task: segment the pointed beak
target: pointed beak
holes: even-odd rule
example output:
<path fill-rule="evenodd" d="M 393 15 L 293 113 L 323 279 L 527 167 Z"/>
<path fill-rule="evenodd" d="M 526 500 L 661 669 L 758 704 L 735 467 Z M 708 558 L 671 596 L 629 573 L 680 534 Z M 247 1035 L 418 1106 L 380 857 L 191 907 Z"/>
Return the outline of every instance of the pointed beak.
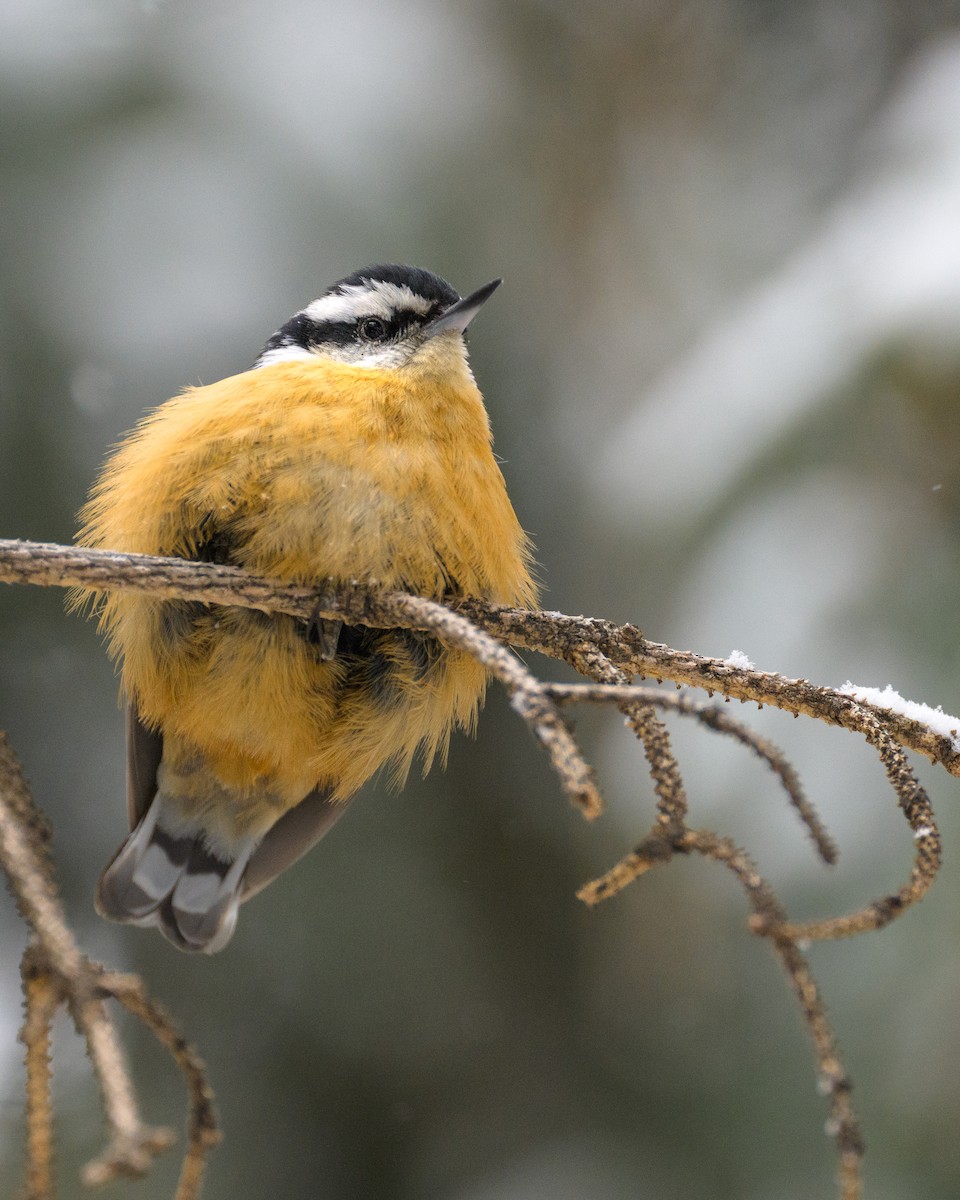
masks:
<path fill-rule="evenodd" d="M 437 334 L 450 330 L 463 333 L 476 314 L 487 300 L 499 286 L 502 280 L 498 278 L 483 286 L 464 298 L 460 299 L 431 321 L 425 328 L 424 332 L 427 339 L 431 338 Z"/>

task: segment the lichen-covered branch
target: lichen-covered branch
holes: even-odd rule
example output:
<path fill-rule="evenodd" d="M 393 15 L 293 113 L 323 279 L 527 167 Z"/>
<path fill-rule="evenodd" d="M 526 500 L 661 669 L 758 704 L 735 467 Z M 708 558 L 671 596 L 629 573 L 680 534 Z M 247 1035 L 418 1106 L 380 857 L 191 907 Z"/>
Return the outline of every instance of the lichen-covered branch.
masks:
<path fill-rule="evenodd" d="M 864 733 L 870 718 L 876 719 L 895 742 L 932 760 L 960 777 L 960 752 L 952 739 L 892 710 L 861 702 L 842 691 L 771 673 L 748 669 L 650 641 L 633 625 L 553 612 L 505 608 L 469 598 L 451 607 L 503 643 L 570 662 L 598 653 L 627 676 L 667 679 L 731 698 L 771 706 Z M 381 627 L 426 628 L 398 602 L 399 593 L 379 592 L 373 586 L 330 583 L 320 590 L 256 577 L 232 567 L 0 538 L 0 582 L 108 590 L 134 589 L 162 597 L 178 597 L 285 613 L 303 618 L 322 617 Z"/>
<path fill-rule="evenodd" d="M 221 1140 L 212 1090 L 207 1079 L 205 1066 L 198 1053 L 182 1036 L 173 1020 L 163 1007 L 151 999 L 138 976 L 104 971 L 98 978 L 98 988 L 103 997 L 112 997 L 145 1025 L 170 1054 L 183 1075 L 187 1085 L 190 1111 L 187 1126 L 187 1143 L 176 1194 L 174 1200 L 192 1200 L 199 1195 L 209 1151 Z M 100 1179 L 91 1174 L 88 1167 L 86 1183 L 99 1183 Z"/>
<path fill-rule="evenodd" d="M 739 667 L 720 659 L 705 657 L 650 641 L 633 625 L 551 612 L 535 612 L 490 606 L 471 599 L 456 607 L 489 632 L 520 649 L 533 650 L 574 664 L 583 654 L 599 653 L 628 676 L 668 680 L 741 701 L 752 701 L 866 734 L 870 719 L 877 720 L 895 742 L 926 757 L 954 775 L 960 776 L 960 750 L 954 739 L 891 709 L 859 701 L 843 691 L 776 674 Z"/>
<path fill-rule="evenodd" d="M 871 902 L 853 914 L 809 923 L 789 923 L 783 930 L 784 934 L 796 940 L 823 940 L 847 937 L 884 927 L 922 899 L 934 882 L 942 861 L 942 851 L 939 831 L 929 797 L 908 765 L 902 749 L 868 713 L 864 719 L 864 735 L 876 748 L 912 832 L 915 848 L 911 874 L 908 882 L 896 891 Z"/>
<path fill-rule="evenodd" d="M 768 940 L 790 981 L 813 1044 L 820 1083 L 831 1107 L 828 1129 L 838 1145 L 841 1200 L 857 1200 L 861 1193 L 863 1146 L 849 1085 L 820 995 L 801 947 L 809 940 L 844 937 L 882 927 L 924 896 L 935 878 L 941 859 L 940 838 L 929 799 L 906 761 L 905 749 L 915 750 L 960 776 L 958 742 L 939 729 L 848 693 L 649 642 L 637 628 L 587 617 L 505 608 L 468 598 L 447 605 L 403 593 L 378 591 L 375 584 L 327 581 L 317 588 L 253 577 L 233 567 L 0 539 L 0 582 L 95 590 L 135 589 L 157 596 L 248 607 L 313 621 L 326 618 L 372 627 L 420 629 L 472 655 L 507 689 L 513 707 L 540 740 L 567 796 L 591 819 L 602 807 L 595 781 L 562 715 L 561 706 L 576 702 L 613 703 L 642 744 L 655 794 L 656 814 L 652 827 L 629 854 L 577 894 L 590 906 L 607 899 L 645 872 L 678 856 L 698 853 L 731 871 L 744 889 L 751 909 L 749 929 Z M 838 852 L 785 756 L 721 706 L 635 684 L 638 676 L 665 680 L 819 719 L 859 733 L 877 750 L 911 830 L 916 851 L 908 883 L 853 914 L 807 923 L 792 922 L 747 852 L 713 831 L 690 828 L 686 788 L 661 712 L 681 714 L 742 743 L 774 772 L 826 863 L 835 863 Z M 27 1011 L 22 1037 L 27 1047 L 28 1196 L 33 1200 L 52 1197 L 52 1120 L 49 1092 L 49 1026 L 54 1010 L 64 1002 L 86 1040 L 102 1092 L 109 1134 L 108 1150 L 85 1171 L 88 1184 L 146 1170 L 154 1154 L 169 1145 L 170 1133 L 142 1125 L 129 1075 L 104 1002 L 112 997 L 142 1020 L 171 1054 L 187 1081 L 190 1103 L 187 1144 L 176 1200 L 196 1200 L 208 1153 L 219 1137 L 204 1065 L 136 978 L 113 974 L 82 956 L 62 915 L 46 845 L 48 833 L 28 794 L 16 761 L 0 734 L 0 855 L 20 911 L 35 935 L 22 967 Z M 510 647 L 541 653 L 571 664 L 591 684 L 546 684 L 535 678 Z"/>
<path fill-rule="evenodd" d="M 745 851 L 712 831 L 685 828 L 670 832 L 656 825 L 639 845 L 602 877 L 584 886 L 577 895 L 592 907 L 609 898 L 650 869 L 670 862 L 675 856 L 698 853 L 730 869 L 742 886 L 752 910 L 750 929 L 767 937 L 790 982 L 814 1048 L 820 1090 L 827 1098 L 831 1113 L 825 1130 L 835 1141 L 839 1158 L 838 1180 L 841 1200 L 861 1200 L 864 1143 L 853 1104 L 851 1084 L 842 1063 L 839 1048 L 813 975 L 783 908 L 772 889 Z"/>
<path fill-rule="evenodd" d="M 144 590 L 161 597 L 187 597 L 212 603 L 233 604 L 315 620 L 326 616 L 375 627 L 401 627 L 425 630 L 475 656 L 507 689 L 513 707 L 529 724 L 547 752 L 567 794 L 589 820 L 596 817 L 603 808 L 593 778 L 559 712 L 541 684 L 510 651 L 468 619 L 439 604 L 420 597 L 331 583 L 320 591 L 256 578 L 230 567 L 35 543 L 0 540 L 0 582 L 92 588 Z"/>

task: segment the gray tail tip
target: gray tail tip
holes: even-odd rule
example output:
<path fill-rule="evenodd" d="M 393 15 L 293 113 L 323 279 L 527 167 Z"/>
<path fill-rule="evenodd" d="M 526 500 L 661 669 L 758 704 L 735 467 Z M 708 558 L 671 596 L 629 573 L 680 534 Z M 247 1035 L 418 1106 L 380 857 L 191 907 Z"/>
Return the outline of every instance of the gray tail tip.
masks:
<path fill-rule="evenodd" d="M 243 876 L 249 856 L 249 850 L 230 863 L 213 855 L 196 835 L 178 837 L 160 829 L 149 811 L 119 850 L 102 875 L 95 894 L 95 909 L 105 919 L 145 927 L 156 927 L 176 948 L 190 952 L 216 953 L 228 944 L 237 922 Z"/>

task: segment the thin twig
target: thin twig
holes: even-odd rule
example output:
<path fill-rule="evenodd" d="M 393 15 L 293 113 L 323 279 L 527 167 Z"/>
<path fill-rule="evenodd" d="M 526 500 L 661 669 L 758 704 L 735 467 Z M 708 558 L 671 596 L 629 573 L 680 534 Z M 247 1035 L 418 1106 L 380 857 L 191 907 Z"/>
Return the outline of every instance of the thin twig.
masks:
<path fill-rule="evenodd" d="M 602 811 L 602 802 L 590 769 L 584 760 L 558 708 L 550 697 L 546 686 L 534 677 L 511 651 L 464 617 L 439 604 L 423 598 L 394 594 L 393 602 L 398 610 L 420 626 L 428 629 L 448 644 L 465 650 L 484 665 L 507 689 L 512 707 L 530 726 L 545 749 L 566 793 L 587 819 L 595 819 Z"/>
<path fill-rule="evenodd" d="M 817 1062 L 819 1087 L 830 1103 L 830 1117 L 825 1130 L 836 1142 L 840 1162 L 839 1177 L 841 1200 L 858 1200 L 862 1193 L 862 1173 L 864 1145 L 859 1123 L 852 1101 L 851 1082 L 842 1064 L 838 1045 L 808 963 L 794 939 L 786 931 L 786 915 L 769 885 L 760 875 L 749 856 L 726 838 L 719 838 L 711 830 L 690 831 L 688 848 L 724 865 L 734 873 L 744 888 L 754 912 L 755 920 L 765 928 L 773 949 L 789 977 L 812 1041 Z"/>
<path fill-rule="evenodd" d="M 831 866 L 838 861 L 839 851 L 805 792 L 796 771 L 778 747 L 732 716 L 722 706 L 697 700 L 686 694 L 633 685 L 550 684 L 547 689 L 552 698 L 559 704 L 585 702 L 606 703 L 637 698 L 653 706 L 695 719 L 709 728 L 732 737 L 748 748 L 767 765 L 780 781 L 789 800 L 807 829 L 821 858 Z"/>
<path fill-rule="evenodd" d="M 877 721 L 867 716 L 864 721 L 866 738 L 877 748 L 887 776 L 897 794 L 899 803 L 913 833 L 915 852 L 909 882 L 896 891 L 872 902 L 850 915 L 806 923 L 787 923 L 783 929 L 784 935 L 800 941 L 844 938 L 884 927 L 924 897 L 934 882 L 942 861 L 942 846 L 934 812 L 928 796 L 908 764 L 902 750 Z"/>
<path fill-rule="evenodd" d="M 88 1186 L 99 1186 L 120 1177 L 142 1177 L 148 1172 L 156 1155 L 170 1148 L 176 1142 L 173 1131 L 165 1127 L 153 1127 L 143 1123 L 139 1114 L 139 1105 L 122 1044 L 98 994 L 103 968 L 97 964 L 86 962 L 83 982 L 74 988 L 68 998 L 70 1010 L 79 1033 L 84 1037 L 101 1093 L 109 1136 L 108 1144 L 99 1156 L 83 1167 L 83 1182 Z"/>
<path fill-rule="evenodd" d="M 559 712 L 539 681 L 503 645 L 449 608 L 419 597 L 329 582 L 318 591 L 253 577 L 230 567 L 172 559 L 0 540 L 0 581 L 106 590 L 138 590 L 160 597 L 189 597 L 222 604 L 236 604 L 308 619 L 339 618 L 349 623 L 380 627 L 402 627 L 430 631 L 450 645 L 464 649 L 484 665 L 507 688 L 513 708 L 529 724 L 546 751 L 566 793 L 587 819 L 594 819 L 603 809 L 594 780 Z"/>
<path fill-rule="evenodd" d="M 19 1040 L 25 1045 L 26 1127 L 26 1162 L 23 1200 L 53 1200 L 53 1117 L 51 1091 L 50 1047 L 52 1021 L 64 997 L 53 977 L 39 964 L 36 944 L 32 944 L 25 950 L 21 962 L 21 969 L 25 1014 Z"/>
<path fill-rule="evenodd" d="M 26 1179 L 29 1196 L 44 1200 L 52 1193 L 52 1121 L 49 1098 L 49 1028 L 53 1014 L 62 1002 L 68 1006 L 78 1031 L 84 1037 L 102 1094 L 109 1141 L 103 1154 L 85 1169 L 84 1182 L 100 1184 L 123 1175 L 143 1175 L 155 1155 L 171 1146 L 175 1138 L 170 1130 L 145 1125 L 140 1118 L 136 1095 L 117 1032 L 103 1004 L 102 968 L 82 954 L 68 926 L 55 886 L 47 843 L 47 825 L 34 806 L 21 768 L 4 735 L 0 731 L 0 861 L 20 911 L 36 938 L 24 958 L 25 1021 L 20 1035 L 26 1046 L 27 1072 L 27 1112 Z M 207 1150 L 212 1143 L 207 1131 L 199 1135 L 191 1125 L 191 1147 L 187 1157 L 196 1157 L 194 1142 Z M 170 1037 L 178 1043 L 174 1057 L 182 1068 L 191 1052 L 179 1035 Z M 194 1074 L 204 1071 L 195 1054 L 189 1071 L 185 1070 L 192 1095 L 198 1092 Z M 183 1191 L 177 1200 L 195 1200 L 199 1192 Z M 203 1119 L 209 1124 L 210 1106 Z"/>
<path fill-rule="evenodd" d="M 836 1142 L 840 1161 L 839 1178 L 841 1200 L 859 1200 L 862 1193 L 863 1138 L 852 1100 L 850 1081 L 843 1067 L 836 1039 L 805 956 L 801 953 L 780 902 L 747 853 L 730 841 L 708 830 L 685 830 L 671 836 L 656 827 L 632 852 L 601 877 L 582 888 L 578 894 L 591 907 L 610 897 L 650 868 L 670 861 L 677 854 L 699 853 L 729 868 L 741 883 L 753 911 L 750 921 L 750 929 L 767 937 L 790 980 L 814 1047 L 820 1089 L 828 1100 L 831 1112 L 826 1131 Z"/>
<path fill-rule="evenodd" d="M 597 650 L 629 677 L 638 676 L 671 681 L 746 702 L 751 701 L 863 733 L 869 718 L 877 719 L 895 742 L 932 760 L 953 775 L 960 776 L 960 750 L 953 739 L 891 709 L 859 701 L 835 689 L 813 685 L 809 681 L 735 666 L 724 660 L 705 657 L 646 640 L 640 630 L 631 624 L 620 625 L 601 619 L 492 606 L 470 598 L 455 606 L 487 631 L 521 650 L 532 650 L 572 663 L 578 656 Z"/>
<path fill-rule="evenodd" d="M 679 769 L 672 751 L 670 736 L 664 724 L 656 714 L 654 707 L 640 696 L 624 694 L 617 703 L 627 725 L 641 741 L 653 781 L 657 800 L 657 822 L 665 832 L 683 829 L 687 814 L 687 797 Z M 595 649 L 590 652 L 575 652 L 571 657 L 571 663 L 579 672 L 607 685 L 622 686 L 629 683 L 629 678 L 600 651 Z"/>
<path fill-rule="evenodd" d="M 81 972 L 82 956 L 68 927 L 55 889 L 46 835 L 46 822 L 35 809 L 19 763 L 4 733 L 0 730 L 0 862 L 6 871 L 9 884 L 23 918 L 36 933 L 50 965 L 62 978 L 78 978 Z"/>
<path fill-rule="evenodd" d="M 182 1037 L 173 1020 L 163 1007 L 149 997 L 139 977 L 133 975 L 102 972 L 96 983 L 100 992 L 115 999 L 144 1024 L 171 1055 L 182 1073 L 188 1087 L 189 1107 L 187 1143 L 175 1200 L 193 1200 L 198 1197 L 210 1150 L 219 1143 L 221 1136 L 216 1116 L 213 1094 L 207 1079 L 205 1065 L 194 1048 Z"/>

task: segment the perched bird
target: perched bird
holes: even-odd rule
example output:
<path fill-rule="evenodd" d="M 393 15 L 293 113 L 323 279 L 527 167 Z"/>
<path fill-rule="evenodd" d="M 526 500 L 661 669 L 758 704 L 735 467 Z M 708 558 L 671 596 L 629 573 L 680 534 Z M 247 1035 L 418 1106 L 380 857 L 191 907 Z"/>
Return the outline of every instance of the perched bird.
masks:
<path fill-rule="evenodd" d="M 342 278 L 272 335 L 251 369 L 207 386 L 189 388 L 150 413 L 110 457 L 81 516 L 81 545 L 235 565 L 263 576 L 307 586 L 332 578 L 363 580 L 441 600 L 469 594 L 504 604 L 530 605 L 535 599 L 530 546 L 511 505 L 492 448 L 487 414 L 468 364 L 463 332 L 500 280 L 461 299 L 448 283 L 426 269 L 378 264 Z M 321 838 L 362 783 L 387 764 L 401 784 L 419 750 L 426 771 L 436 755 L 445 756 L 452 727 L 471 728 L 485 688 L 485 671 L 474 659 L 417 631 L 368 628 L 118 591 L 97 602 L 111 652 L 120 662 L 127 705 L 128 813 L 132 831 L 100 879 L 96 907 L 108 918 L 158 928 L 176 947 L 213 953 L 228 943 L 241 902 L 264 886 Z"/>

